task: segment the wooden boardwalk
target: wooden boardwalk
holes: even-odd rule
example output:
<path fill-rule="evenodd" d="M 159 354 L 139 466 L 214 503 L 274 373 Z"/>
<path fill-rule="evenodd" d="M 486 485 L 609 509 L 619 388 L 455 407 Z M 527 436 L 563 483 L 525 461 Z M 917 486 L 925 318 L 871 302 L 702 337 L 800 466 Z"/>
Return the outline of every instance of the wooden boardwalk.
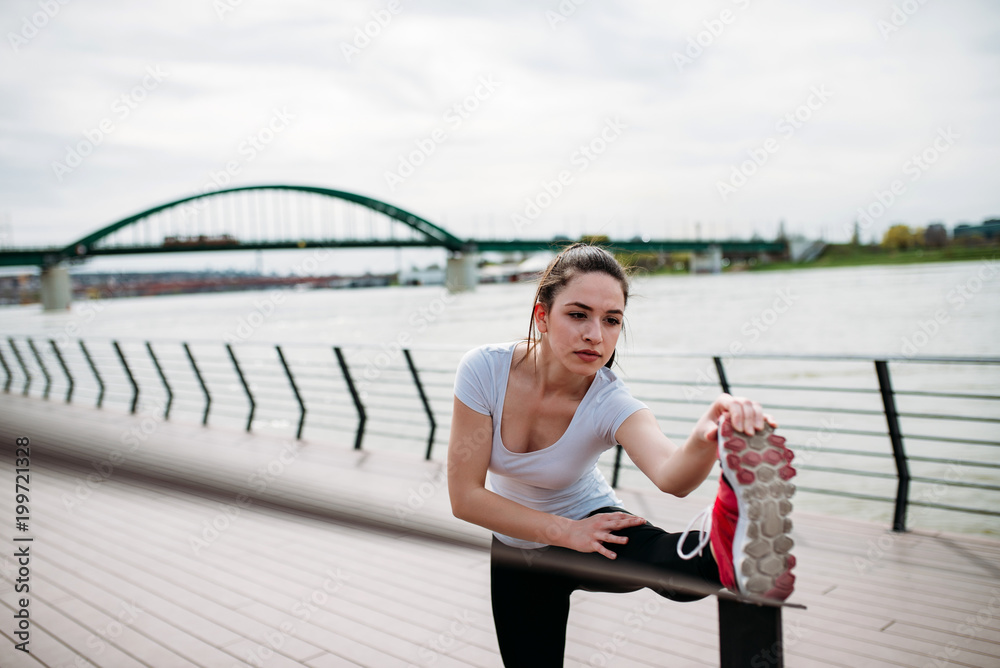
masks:
<path fill-rule="evenodd" d="M 489 606 L 487 533 L 450 517 L 441 463 L 390 453 L 360 453 L 323 443 L 303 443 L 172 422 L 0 394 L 0 480 L 0 665 L 4 667 L 123 666 L 289 667 L 500 666 Z M 964 536 L 916 533 L 894 535 L 884 527 L 814 515 L 796 514 L 797 580 L 793 601 L 809 607 L 784 611 L 786 666 L 1000 666 L 1000 542 Z M 646 590 L 629 594 L 575 593 L 570 622 L 566 666 L 710 666 L 718 664 L 717 606 L 713 598 L 686 604 L 672 603 Z M 14 650 L 15 562 L 13 443 L 18 435 L 31 438 L 30 527 L 30 583 L 31 655 Z M 681 530 L 704 502 L 635 491 L 620 493 L 630 508 L 669 529 Z"/>

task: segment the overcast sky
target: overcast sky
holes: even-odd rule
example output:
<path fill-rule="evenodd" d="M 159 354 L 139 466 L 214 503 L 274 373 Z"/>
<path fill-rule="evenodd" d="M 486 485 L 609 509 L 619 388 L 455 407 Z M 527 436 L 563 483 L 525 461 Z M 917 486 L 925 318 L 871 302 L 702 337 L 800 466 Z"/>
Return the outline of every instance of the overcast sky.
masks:
<path fill-rule="evenodd" d="M 790 232 L 844 241 L 862 209 L 863 237 L 880 236 L 890 223 L 977 223 L 1000 214 L 1000 4 L 993 0 L 844 0 L 837 3 L 795 0 L 684 2 L 511 1 L 499 3 L 283 0 L 155 0 L 129 3 L 107 0 L 5 0 L 0 6 L 0 243 L 61 245 L 145 208 L 212 188 L 229 163 L 238 166 L 230 185 L 285 183 L 324 186 L 373 196 L 419 214 L 463 237 L 603 233 L 618 236 L 774 236 L 782 219 Z M 517 227 L 517 214 L 531 223 Z"/>

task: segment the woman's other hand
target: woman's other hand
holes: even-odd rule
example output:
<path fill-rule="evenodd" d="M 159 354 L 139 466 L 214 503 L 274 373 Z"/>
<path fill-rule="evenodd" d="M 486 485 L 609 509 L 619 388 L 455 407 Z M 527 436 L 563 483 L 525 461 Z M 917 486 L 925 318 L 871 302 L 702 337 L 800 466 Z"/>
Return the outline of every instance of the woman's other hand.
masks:
<path fill-rule="evenodd" d="M 634 526 L 638 526 L 646 523 L 643 518 L 623 512 L 599 513 L 571 523 L 568 534 L 563 541 L 558 541 L 561 546 L 585 553 L 596 552 L 610 559 L 615 559 L 617 555 L 603 543 L 624 544 L 628 542 L 628 537 L 616 535 L 612 532 Z"/>

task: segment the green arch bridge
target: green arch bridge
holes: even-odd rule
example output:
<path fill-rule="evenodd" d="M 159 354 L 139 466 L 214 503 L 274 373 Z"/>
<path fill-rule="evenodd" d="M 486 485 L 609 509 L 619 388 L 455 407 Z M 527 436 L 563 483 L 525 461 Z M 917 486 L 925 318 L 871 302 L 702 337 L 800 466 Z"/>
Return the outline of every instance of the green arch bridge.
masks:
<path fill-rule="evenodd" d="M 409 247 L 442 248 L 449 252 L 449 275 L 462 282 L 475 283 L 474 268 L 468 267 L 477 251 L 530 252 L 554 250 L 568 241 L 564 238 L 463 239 L 422 217 L 381 200 L 349 192 L 305 185 L 256 185 L 209 191 L 162 204 L 121 219 L 65 245 L 41 248 L 0 248 L 0 266 L 38 266 L 43 271 L 43 303 L 50 307 L 45 298 L 45 277 L 62 265 L 100 256 L 238 250 L 268 250 L 314 248 L 348 248 Z M 787 244 L 781 241 L 701 240 L 684 239 L 614 240 L 601 238 L 599 242 L 613 250 L 650 253 L 669 252 L 715 253 L 715 257 L 787 256 Z M 460 289 L 472 287 L 455 284 Z M 55 292 L 64 292 L 56 285 Z"/>

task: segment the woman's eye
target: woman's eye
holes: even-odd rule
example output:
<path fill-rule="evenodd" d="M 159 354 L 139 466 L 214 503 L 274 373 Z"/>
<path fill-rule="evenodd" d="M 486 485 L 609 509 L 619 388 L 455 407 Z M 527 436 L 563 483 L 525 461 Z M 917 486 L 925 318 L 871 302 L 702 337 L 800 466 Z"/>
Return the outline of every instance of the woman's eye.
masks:
<path fill-rule="evenodd" d="M 586 317 L 584 313 L 580 312 L 573 312 L 569 315 L 573 318 L 584 318 Z"/>
<path fill-rule="evenodd" d="M 607 321 L 610 325 L 616 326 L 620 324 L 620 320 L 616 318 L 608 318 Z"/>

